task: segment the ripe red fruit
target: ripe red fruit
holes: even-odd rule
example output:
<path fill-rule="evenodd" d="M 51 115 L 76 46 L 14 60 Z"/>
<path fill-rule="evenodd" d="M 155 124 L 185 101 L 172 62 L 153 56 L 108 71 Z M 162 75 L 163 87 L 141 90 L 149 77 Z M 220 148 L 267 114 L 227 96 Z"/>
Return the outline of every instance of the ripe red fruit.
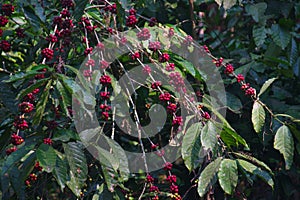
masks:
<path fill-rule="evenodd" d="M 61 0 L 61 4 L 63 8 L 70 8 L 74 7 L 74 4 L 72 0 Z"/>
<path fill-rule="evenodd" d="M 43 141 L 43 143 L 48 145 L 52 145 L 53 143 L 51 138 L 45 138 Z"/>
<path fill-rule="evenodd" d="M 149 30 L 150 29 L 145 28 L 144 27 L 141 31 L 136 34 L 138 39 L 142 41 L 144 40 L 148 40 L 151 36 L 151 34 Z"/>
<path fill-rule="evenodd" d="M 33 173 L 29 175 L 29 179 L 32 181 L 36 181 L 37 179 L 37 175 Z"/>
<path fill-rule="evenodd" d="M 129 11 L 129 15 L 135 15 L 136 14 L 136 10 L 133 8 L 132 7 Z"/>
<path fill-rule="evenodd" d="M 15 10 L 13 5 L 9 4 L 2 4 L 2 13 L 7 16 L 10 16 L 14 11 Z"/>
<path fill-rule="evenodd" d="M 209 113 L 208 112 L 204 112 L 202 115 L 202 117 L 206 119 L 210 119 L 211 117 Z"/>
<path fill-rule="evenodd" d="M 0 16 L 0 26 L 5 26 L 8 22 L 8 21 L 7 17 L 4 16 Z"/>
<path fill-rule="evenodd" d="M 149 187 L 150 192 L 159 192 L 159 188 L 157 186 L 152 185 L 151 187 L 150 185 L 150 189 Z"/>
<path fill-rule="evenodd" d="M 164 170 L 171 170 L 173 166 L 172 163 L 168 162 L 166 162 L 163 167 Z"/>
<path fill-rule="evenodd" d="M 34 105 L 29 102 L 23 102 L 18 105 L 20 111 L 24 113 L 29 113 L 34 109 Z"/>
<path fill-rule="evenodd" d="M 157 19 L 155 17 L 151 17 L 149 22 L 149 26 L 152 27 L 156 25 L 157 23 Z"/>
<path fill-rule="evenodd" d="M 93 48 L 91 46 L 90 48 L 86 48 L 84 52 L 85 57 L 86 56 L 91 53 L 92 53 Z"/>
<path fill-rule="evenodd" d="M 143 69 L 143 72 L 146 74 L 150 74 L 151 72 L 151 67 L 147 65 L 145 65 Z"/>
<path fill-rule="evenodd" d="M 104 100 L 106 100 L 110 98 L 110 92 L 107 92 L 104 91 L 100 92 L 100 97 Z"/>
<path fill-rule="evenodd" d="M 152 89 L 158 89 L 158 87 L 160 87 L 162 85 L 160 81 L 156 81 L 152 83 L 151 86 Z"/>
<path fill-rule="evenodd" d="M 23 143 L 24 141 L 24 139 L 20 136 L 14 133 L 14 134 L 11 135 L 11 143 L 14 145 L 19 145 Z"/>
<path fill-rule="evenodd" d="M 172 114 L 176 112 L 177 106 L 175 103 L 170 103 L 167 107 L 167 111 Z"/>
<path fill-rule="evenodd" d="M 11 47 L 10 43 L 8 41 L 4 40 L 3 39 L 0 43 L 0 49 L 1 49 L 5 52 L 9 52 Z"/>
<path fill-rule="evenodd" d="M 91 59 L 89 59 L 85 64 L 85 66 L 89 66 L 94 67 L 95 65 L 95 60 Z"/>
<path fill-rule="evenodd" d="M 245 78 L 244 77 L 242 74 L 239 74 L 236 76 L 237 82 L 241 83 L 239 82 L 244 81 Z"/>
<path fill-rule="evenodd" d="M 53 54 L 54 54 L 53 50 L 48 48 L 44 48 L 41 53 L 42 53 L 42 56 L 48 60 L 51 60 L 53 58 Z"/>
<path fill-rule="evenodd" d="M 17 150 L 17 148 L 18 147 L 14 146 L 8 149 L 6 149 L 6 154 L 9 155 Z"/>
<path fill-rule="evenodd" d="M 134 60 L 141 58 L 140 57 L 140 53 L 138 52 L 133 52 L 135 53 L 131 54 L 131 59 Z"/>
<path fill-rule="evenodd" d="M 220 58 L 213 61 L 215 63 L 216 67 L 218 67 L 222 66 L 223 62 L 224 59 L 221 57 Z"/>
<path fill-rule="evenodd" d="M 154 179 L 149 173 L 146 177 L 146 181 L 149 183 L 153 183 L 154 181 Z"/>
<path fill-rule="evenodd" d="M 173 184 L 170 186 L 170 192 L 174 194 L 178 193 L 179 189 L 178 191 L 178 186 Z"/>
<path fill-rule="evenodd" d="M 175 32 L 174 34 L 174 28 L 170 28 L 169 31 L 168 36 L 170 37 L 174 36 Z"/>
<path fill-rule="evenodd" d="M 176 175 L 169 175 L 166 180 L 171 183 L 176 183 L 177 179 Z"/>
<path fill-rule="evenodd" d="M 256 92 L 256 90 L 254 88 L 250 87 L 245 91 L 245 94 L 251 96 L 255 96 Z"/>
<path fill-rule="evenodd" d="M 17 129 L 24 130 L 28 128 L 28 124 L 26 120 L 24 119 L 20 119 L 18 116 L 13 123 L 14 127 Z"/>
<path fill-rule="evenodd" d="M 160 94 L 159 99 L 162 101 L 169 101 L 171 99 L 171 95 L 167 92 L 166 92 L 162 94 Z"/>
<path fill-rule="evenodd" d="M 225 73 L 228 74 L 232 74 L 234 72 L 234 68 L 231 64 L 227 64 L 225 69 Z"/>
<path fill-rule="evenodd" d="M 175 64 L 173 63 L 167 63 L 166 68 L 167 71 L 174 71 L 175 69 Z"/>
<path fill-rule="evenodd" d="M 108 121 L 109 117 L 109 113 L 107 112 L 102 112 L 102 119 L 106 121 Z"/>
<path fill-rule="evenodd" d="M 149 42 L 149 47 L 148 48 L 152 51 L 156 51 L 160 49 L 161 49 L 161 45 L 159 41 L 154 41 L 156 42 Z"/>
<path fill-rule="evenodd" d="M 129 15 L 126 20 L 126 26 L 130 27 L 134 27 L 137 23 L 138 22 L 136 16 L 134 15 Z"/>
<path fill-rule="evenodd" d="M 176 116 L 174 120 L 173 118 L 172 125 L 174 126 L 178 126 L 182 125 L 183 121 L 182 117 L 180 116 Z"/>
<path fill-rule="evenodd" d="M 170 57 L 168 53 L 162 53 L 159 58 L 159 62 L 165 62 L 169 61 Z"/>
<path fill-rule="evenodd" d="M 107 75 L 102 75 L 104 76 L 101 76 L 100 80 L 99 80 L 102 85 L 106 85 L 111 84 L 111 77 Z"/>
<path fill-rule="evenodd" d="M 0 29 L 0 36 L 1 38 L 3 34 L 3 30 L 1 29 Z"/>
<path fill-rule="evenodd" d="M 47 40 L 53 43 L 57 42 L 58 40 L 58 39 L 55 35 L 51 34 L 47 37 Z"/>
<path fill-rule="evenodd" d="M 42 171 L 43 168 L 41 167 L 39 162 L 37 161 L 35 164 L 34 168 L 38 171 Z"/>
<path fill-rule="evenodd" d="M 18 38 L 23 38 L 27 35 L 24 34 L 25 29 L 21 28 L 18 28 L 14 31 L 16 31 L 16 34 Z"/>

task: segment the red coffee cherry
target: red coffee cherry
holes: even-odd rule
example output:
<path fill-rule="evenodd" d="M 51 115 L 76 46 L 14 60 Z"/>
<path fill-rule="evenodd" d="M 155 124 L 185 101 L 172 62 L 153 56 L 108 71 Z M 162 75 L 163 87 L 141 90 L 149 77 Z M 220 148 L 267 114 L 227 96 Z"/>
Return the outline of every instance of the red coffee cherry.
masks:
<path fill-rule="evenodd" d="M 130 27 L 134 27 L 137 23 L 138 22 L 136 16 L 134 15 L 129 15 L 126 20 L 126 26 Z"/>
<path fill-rule="evenodd" d="M 7 16 L 10 16 L 14 11 L 15 10 L 13 5 L 9 4 L 2 4 L 2 13 Z"/>
<path fill-rule="evenodd" d="M 161 49 L 161 43 L 158 41 L 154 41 L 156 42 L 149 42 L 149 47 L 148 48 L 152 51 L 156 51 L 160 49 Z"/>
<path fill-rule="evenodd" d="M 1 26 L 4 27 L 8 22 L 8 18 L 4 16 L 0 16 L 0 28 Z"/>
<path fill-rule="evenodd" d="M 42 56 L 48 60 L 51 60 L 53 58 L 53 54 L 54 54 L 53 50 L 48 48 L 44 48 L 41 53 L 42 53 Z"/>
<path fill-rule="evenodd" d="M 167 162 L 163 165 L 163 169 L 166 170 L 172 170 L 173 164 L 169 162 Z"/>
<path fill-rule="evenodd" d="M 20 136 L 14 133 L 14 134 L 11 135 L 11 143 L 14 145 L 21 145 L 24 141 L 24 139 Z"/>
<path fill-rule="evenodd" d="M 132 7 L 129 11 L 129 15 L 136 15 L 136 10 L 133 8 Z"/>
<path fill-rule="evenodd" d="M 241 83 L 239 82 L 244 81 L 245 78 L 244 77 L 242 74 L 239 74 L 236 76 L 237 82 Z"/>
<path fill-rule="evenodd" d="M 43 138 L 43 143 L 48 145 L 52 145 L 53 143 L 51 138 L 45 138 L 44 140 Z"/>
<path fill-rule="evenodd" d="M 17 129 L 24 130 L 28 128 L 28 124 L 26 120 L 24 119 L 20 119 L 18 116 L 13 123 L 13 126 Z"/>
<path fill-rule="evenodd" d="M 153 183 L 154 181 L 154 179 L 149 173 L 146 177 L 146 182 L 149 183 Z"/>
<path fill-rule="evenodd" d="M 24 34 L 25 30 L 26 29 L 20 28 L 18 28 L 14 31 L 16 31 L 16 34 L 18 38 L 23 38 L 27 35 Z"/>
<path fill-rule="evenodd" d="M 256 92 L 256 90 L 254 88 L 250 87 L 245 91 L 245 95 L 254 96 L 255 96 Z"/>
<path fill-rule="evenodd" d="M 176 116 L 174 120 L 173 118 L 172 125 L 174 126 L 178 126 L 182 125 L 183 121 L 182 117 L 180 116 Z"/>
<path fill-rule="evenodd" d="M 18 147 L 14 146 L 8 149 L 6 149 L 6 155 L 9 155 L 17 150 L 17 148 Z"/>
<path fill-rule="evenodd" d="M 34 105 L 29 102 L 23 102 L 18 105 L 20 111 L 24 113 L 28 113 L 32 112 L 33 108 L 34 110 Z"/>
<path fill-rule="evenodd" d="M 107 75 L 102 75 L 104 76 L 101 76 L 100 80 L 99 80 L 102 85 L 107 85 L 111 84 L 111 77 Z"/>
<path fill-rule="evenodd" d="M 225 74 L 232 74 L 234 72 L 234 68 L 231 64 L 227 64 L 225 70 Z"/>
<path fill-rule="evenodd" d="M 2 40 L 0 43 L 0 49 L 1 49 L 5 52 L 9 52 L 11 48 L 11 46 L 9 42 L 5 40 Z"/>
<path fill-rule="evenodd" d="M 169 61 L 170 57 L 168 53 L 162 53 L 159 58 L 159 62 L 165 62 Z"/>
<path fill-rule="evenodd" d="M 149 22 L 149 26 L 152 27 L 156 25 L 157 23 L 157 19 L 155 17 L 151 17 Z"/>
<path fill-rule="evenodd" d="M 169 101 L 171 99 L 171 95 L 167 92 L 166 92 L 162 94 L 160 94 L 159 99 L 162 101 Z"/>
<path fill-rule="evenodd" d="M 136 34 L 138 39 L 142 41 L 144 40 L 148 40 L 151 36 L 151 34 L 149 30 L 150 29 L 145 28 L 144 27 L 141 31 Z"/>

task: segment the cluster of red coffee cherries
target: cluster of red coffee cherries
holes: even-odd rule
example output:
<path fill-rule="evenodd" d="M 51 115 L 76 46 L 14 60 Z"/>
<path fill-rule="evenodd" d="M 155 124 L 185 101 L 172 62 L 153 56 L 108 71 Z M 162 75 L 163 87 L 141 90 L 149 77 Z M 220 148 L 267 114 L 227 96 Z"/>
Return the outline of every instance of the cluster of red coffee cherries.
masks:
<path fill-rule="evenodd" d="M 163 168 L 167 173 L 168 174 L 164 182 L 166 181 L 169 185 L 169 196 L 170 196 L 172 200 L 180 200 L 182 199 L 180 195 L 178 194 L 179 190 L 179 188 L 177 184 L 177 176 L 172 174 L 171 171 L 173 166 L 172 163 L 166 162 L 163 167 Z M 152 176 L 149 174 L 147 174 L 146 179 L 146 181 L 149 192 L 153 194 L 152 200 L 159 200 L 160 191 L 158 187 L 155 185 L 158 181 Z"/>
<path fill-rule="evenodd" d="M 9 22 L 9 18 L 12 14 L 14 12 L 15 8 L 12 4 L 2 4 L 1 10 L 2 12 L 0 16 L 0 36 L 1 38 L 3 35 L 3 29 L 1 27 L 5 27 Z M 5 52 L 9 52 L 11 49 L 11 43 L 9 41 L 5 40 L 1 40 L 0 43 L 0 50 L 4 51 Z"/>
<path fill-rule="evenodd" d="M 236 80 L 241 86 L 241 90 L 242 90 L 246 93 L 244 94 L 253 98 L 256 98 L 256 92 L 255 88 L 251 87 L 250 84 L 245 82 L 245 79 L 243 75 L 241 74 L 237 74 L 234 72 L 234 68 L 232 64 L 228 63 L 224 63 L 224 59 L 222 57 L 218 58 L 215 58 L 210 52 L 209 48 L 205 45 L 203 47 L 204 49 L 211 58 L 212 56 L 213 62 L 214 64 L 215 62 L 216 67 L 221 67 L 223 66 L 225 68 L 224 71 L 225 74 L 232 77 L 236 79 Z"/>

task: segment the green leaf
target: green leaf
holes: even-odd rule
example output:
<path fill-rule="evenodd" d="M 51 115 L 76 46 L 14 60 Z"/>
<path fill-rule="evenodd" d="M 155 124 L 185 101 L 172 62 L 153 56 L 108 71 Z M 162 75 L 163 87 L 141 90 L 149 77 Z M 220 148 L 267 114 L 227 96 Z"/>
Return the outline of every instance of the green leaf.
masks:
<path fill-rule="evenodd" d="M 237 0 L 215 0 L 216 3 L 220 6 L 224 5 L 223 6 L 226 11 L 227 10 L 234 6 L 236 4 Z"/>
<path fill-rule="evenodd" d="M 236 96 L 228 92 L 226 94 L 227 102 L 226 100 L 227 106 L 227 108 L 233 112 L 237 114 L 241 113 L 241 111 L 239 110 L 241 110 L 243 106 L 240 99 Z"/>
<path fill-rule="evenodd" d="M 116 172 L 119 167 L 119 160 L 117 160 L 115 156 L 114 156 L 107 150 L 99 146 L 95 146 L 96 150 L 97 150 L 98 158 L 98 159 L 101 163 L 101 164 L 106 166 L 107 167 L 113 168 Z"/>
<path fill-rule="evenodd" d="M 37 159 L 42 167 L 43 167 L 46 172 L 51 173 L 54 168 L 56 164 L 56 154 L 52 146 L 45 144 L 41 144 L 37 150 L 36 152 L 37 158 Z"/>
<path fill-rule="evenodd" d="M 2 168 L 1 172 L 1 176 L 5 176 L 4 175 L 9 169 L 17 164 L 25 155 L 34 148 L 35 144 L 30 144 L 32 145 L 23 146 L 19 149 L 8 156 L 4 162 Z"/>
<path fill-rule="evenodd" d="M 271 35 L 275 43 L 283 49 L 285 49 L 288 45 L 289 44 L 291 39 L 291 35 L 289 31 L 277 24 L 273 24 L 271 28 L 272 32 L 272 34 Z"/>
<path fill-rule="evenodd" d="M 25 17 L 29 22 L 33 28 L 35 32 L 37 32 L 41 30 L 42 21 L 39 17 L 35 12 L 34 8 L 30 5 L 31 6 L 25 6 L 21 9 L 23 9 L 23 12 Z"/>
<path fill-rule="evenodd" d="M 200 133 L 202 126 L 203 125 L 199 122 L 191 125 L 187 130 L 183 138 L 182 145 L 182 149 L 181 151 L 184 162 L 187 168 L 191 171 L 196 167 L 195 162 L 198 159 L 200 150 L 201 148 Z"/>
<path fill-rule="evenodd" d="M 238 147 L 239 144 L 243 145 L 248 151 L 249 147 L 247 143 L 244 138 L 243 138 L 238 134 L 236 132 L 233 128 L 225 126 L 222 126 L 223 130 L 220 135 L 221 138 L 228 147 L 234 146 Z"/>
<path fill-rule="evenodd" d="M 270 86 L 277 78 L 272 78 L 270 79 L 269 79 L 265 82 L 261 88 L 259 93 L 258 96 L 259 98 Z"/>
<path fill-rule="evenodd" d="M 68 171 L 68 167 L 66 159 L 62 159 L 58 156 L 57 155 L 56 164 L 53 173 L 54 176 L 61 188 L 61 191 L 63 191 L 65 187 L 66 184 L 70 179 Z"/>
<path fill-rule="evenodd" d="M 265 27 L 258 26 L 254 26 L 252 32 L 256 46 L 260 46 L 263 45 L 267 36 L 267 32 L 265 28 Z"/>
<path fill-rule="evenodd" d="M 266 171 L 262 170 L 258 167 L 247 161 L 241 159 L 237 159 L 237 161 L 240 167 L 246 171 L 250 173 L 255 175 L 260 178 L 273 188 L 274 188 L 274 182 L 271 176 Z"/>
<path fill-rule="evenodd" d="M 8 80 L 3 81 L 3 82 L 8 83 L 15 82 L 20 80 L 24 80 L 34 77 L 35 75 L 41 73 L 37 71 L 30 71 L 25 73 L 23 72 L 21 72 L 10 76 Z"/>
<path fill-rule="evenodd" d="M 262 105 L 257 101 L 255 101 L 253 105 L 252 111 L 252 115 L 251 117 L 254 129 L 257 132 L 255 133 L 259 133 L 264 125 L 265 121 L 265 111 Z"/>
<path fill-rule="evenodd" d="M 104 135 L 103 135 L 108 143 L 112 150 L 112 152 L 114 156 L 118 161 L 119 162 L 119 166 L 118 168 L 122 177 L 122 181 L 123 179 L 124 181 L 128 179 L 130 173 L 129 168 L 128 159 L 124 150 L 117 142 Z"/>
<path fill-rule="evenodd" d="M 213 150 L 217 142 L 217 136 L 218 132 L 217 128 L 213 123 L 212 121 L 208 121 L 204 126 L 201 131 L 201 140 L 202 146 L 206 149 L 208 149 Z"/>
<path fill-rule="evenodd" d="M 81 18 L 84 13 L 85 8 L 89 1 L 87 0 L 75 0 L 75 6 L 74 15 L 74 19 L 76 19 L 76 21 L 79 21 L 80 17 Z"/>
<path fill-rule="evenodd" d="M 219 157 L 217 159 L 212 162 L 208 165 L 206 167 L 202 172 L 199 178 L 198 183 L 198 194 L 201 196 L 199 197 L 203 197 L 208 190 L 210 186 L 212 186 L 216 181 L 216 175 L 219 169 L 222 159 L 223 158 Z"/>
<path fill-rule="evenodd" d="M 218 178 L 220 185 L 224 191 L 228 194 L 232 194 L 234 190 L 237 185 L 238 179 L 238 173 L 237 164 L 235 160 L 225 159 L 221 161 L 220 168 L 218 172 Z"/>
<path fill-rule="evenodd" d="M 52 82 L 52 80 L 50 79 L 45 87 L 43 92 L 36 106 L 36 110 L 35 114 L 33 118 L 33 125 L 39 125 L 42 119 L 46 106 L 46 105 L 48 101 L 50 90 L 49 92 Z"/>
<path fill-rule="evenodd" d="M 59 94 L 60 94 L 60 98 L 59 99 L 60 101 L 65 114 L 69 117 L 71 118 L 70 114 L 68 110 L 68 106 L 71 106 L 71 95 L 69 94 L 67 90 L 60 81 L 57 81 L 56 84 L 56 88 Z"/>
<path fill-rule="evenodd" d="M 288 127 L 289 126 L 283 125 L 277 130 L 274 141 L 274 148 L 280 151 L 281 155 L 282 153 L 285 161 L 285 166 L 288 171 L 290 169 L 293 162 L 294 152 L 294 142 L 293 137 Z"/>
<path fill-rule="evenodd" d="M 291 66 L 294 66 L 292 65 L 296 64 L 298 57 L 299 59 L 299 54 L 297 44 L 294 38 L 292 38 L 291 48 L 290 57 L 290 61 L 289 61 Z"/>
<path fill-rule="evenodd" d="M 70 142 L 66 144 L 63 144 L 64 149 L 67 160 L 70 167 L 70 181 L 66 182 L 68 186 L 76 196 L 79 196 L 82 188 L 87 178 L 88 169 L 85 155 L 82 149 L 83 147 L 81 143 L 75 142 Z"/>
<path fill-rule="evenodd" d="M 239 157 L 249 161 L 258 166 L 262 167 L 270 173 L 273 174 L 272 170 L 263 162 L 254 157 L 253 157 L 249 155 L 240 153 L 233 152 L 231 152 L 235 155 Z"/>
<path fill-rule="evenodd" d="M 264 19 L 263 21 L 265 11 L 267 8 L 267 3 L 262 2 L 262 3 L 253 4 L 253 5 L 246 6 L 246 12 L 248 12 L 252 17 L 255 22 L 260 22 L 261 24 L 265 24 L 263 23 Z"/>
<path fill-rule="evenodd" d="M 35 89 L 40 87 L 46 83 L 49 79 L 50 78 L 44 78 L 46 79 L 42 79 L 38 80 L 33 84 L 28 87 L 27 87 L 20 91 L 18 95 L 17 94 L 17 99 L 21 100 L 24 96 L 31 92 Z"/>

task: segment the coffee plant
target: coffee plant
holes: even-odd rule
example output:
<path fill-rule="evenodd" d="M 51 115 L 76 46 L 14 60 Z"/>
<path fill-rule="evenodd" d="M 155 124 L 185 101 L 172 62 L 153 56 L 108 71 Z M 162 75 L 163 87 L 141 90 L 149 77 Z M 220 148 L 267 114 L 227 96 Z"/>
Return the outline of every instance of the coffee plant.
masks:
<path fill-rule="evenodd" d="M 299 79 L 300 3 L 292 0 L 288 1 L 186 0 L 137 1 L 123 0 L 118 1 L 98 0 L 22 0 L 4 1 L 0 5 L 0 48 L 1 54 L 0 83 L 0 198 L 5 199 L 116 199 L 120 200 L 199 199 L 300 199 L 300 132 Z"/>

